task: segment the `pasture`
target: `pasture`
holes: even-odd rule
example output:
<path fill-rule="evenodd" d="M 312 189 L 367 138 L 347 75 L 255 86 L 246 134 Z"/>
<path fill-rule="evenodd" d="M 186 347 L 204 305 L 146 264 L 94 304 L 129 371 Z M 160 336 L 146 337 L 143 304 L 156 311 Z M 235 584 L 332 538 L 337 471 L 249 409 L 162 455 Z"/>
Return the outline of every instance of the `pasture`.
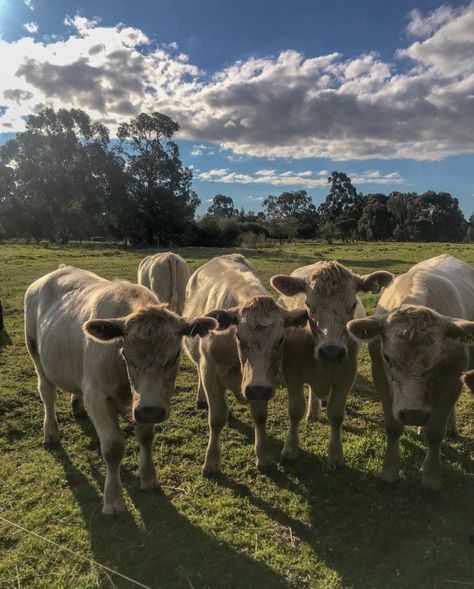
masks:
<path fill-rule="evenodd" d="M 188 359 L 183 357 L 169 422 L 156 427 L 154 454 L 161 490 L 151 494 L 140 492 L 137 473 L 137 444 L 131 428 L 123 423 L 127 444 L 122 470 L 127 514 L 111 520 L 100 514 L 105 468 L 91 423 L 74 420 L 67 396 L 60 393 L 57 405 L 62 447 L 50 452 L 41 448 L 43 408 L 36 389 L 35 373 L 23 341 L 23 297 L 26 287 L 35 279 L 65 263 L 93 271 L 107 278 L 120 277 L 135 281 L 139 260 L 150 251 L 106 249 L 101 246 L 41 247 L 0 245 L 0 299 L 4 306 L 6 326 L 14 344 L 0 349 L 0 515 L 57 543 L 155 589 L 284 588 L 456 588 L 474 586 L 474 401 L 462 394 L 458 414 L 460 438 L 443 442 L 444 488 L 438 495 L 422 491 L 419 472 L 426 446 L 413 427 L 402 436 L 402 479 L 392 489 L 378 481 L 385 441 L 380 405 L 375 397 L 366 347 L 361 350 L 358 380 L 349 398 L 343 440 L 347 466 L 342 471 L 330 471 L 325 462 L 328 428 L 324 410 L 320 422 L 302 425 L 300 461 L 269 476 L 258 473 L 254 465 L 253 434 L 249 412 L 231 399 L 233 418 L 223 432 L 223 475 L 215 481 L 200 477 L 207 440 L 207 415 L 195 409 L 196 374 Z M 278 246 L 263 250 L 238 250 L 253 262 L 267 287 L 271 276 L 320 259 L 337 259 L 360 274 L 383 268 L 399 274 L 421 260 L 446 251 L 474 265 L 474 246 L 458 244 L 398 244 L 392 243 L 322 244 L 316 242 Z M 0 587 L 134 588 L 133 584 L 0 521 Z M 268 432 L 275 456 L 279 456 L 288 424 L 285 391 L 281 388 L 269 407 Z M 184 248 L 175 250 L 187 259 L 193 271 L 209 258 L 229 250 Z M 376 305 L 375 294 L 362 297 L 369 313 Z"/>

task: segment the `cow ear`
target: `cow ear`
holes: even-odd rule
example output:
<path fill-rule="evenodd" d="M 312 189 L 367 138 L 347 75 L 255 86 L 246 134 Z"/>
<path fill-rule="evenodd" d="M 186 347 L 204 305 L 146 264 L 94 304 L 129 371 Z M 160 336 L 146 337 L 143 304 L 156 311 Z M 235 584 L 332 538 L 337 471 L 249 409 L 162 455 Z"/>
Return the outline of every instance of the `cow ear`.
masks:
<path fill-rule="evenodd" d="M 216 320 L 218 324 L 217 330 L 222 331 L 228 328 L 232 325 L 237 325 L 240 319 L 239 308 L 235 306 L 235 308 L 212 310 L 206 315 Z"/>
<path fill-rule="evenodd" d="M 447 321 L 445 333 L 447 337 L 459 340 L 459 341 L 471 344 L 474 344 L 474 321 L 470 321 L 457 319 Z"/>
<path fill-rule="evenodd" d="M 98 342 L 110 342 L 118 338 L 123 337 L 125 329 L 125 319 L 93 319 L 83 323 L 83 331 L 85 335 Z"/>
<path fill-rule="evenodd" d="M 347 329 L 352 336 L 361 341 L 368 341 L 382 334 L 383 328 L 383 321 L 377 317 L 369 317 L 371 318 L 356 319 L 352 320 L 347 323 Z"/>
<path fill-rule="evenodd" d="M 472 370 L 464 373 L 463 373 L 462 377 L 462 381 L 470 393 L 474 395 L 474 370 Z"/>
<path fill-rule="evenodd" d="M 190 321 L 186 321 L 184 326 L 181 331 L 182 335 L 192 337 L 197 336 L 202 337 L 206 336 L 209 332 L 218 328 L 218 322 L 214 319 L 206 316 Z"/>
<path fill-rule="evenodd" d="M 366 292 L 370 291 L 375 294 L 380 292 L 383 287 L 387 287 L 391 283 L 394 278 L 393 274 L 387 271 L 378 271 L 365 275 L 357 277 L 357 290 Z"/>
<path fill-rule="evenodd" d="M 307 289 L 307 284 L 303 279 L 295 277 L 284 275 L 274 275 L 270 280 L 272 287 L 280 293 L 287 296 L 294 296 L 300 293 L 305 293 Z"/>
<path fill-rule="evenodd" d="M 282 308 L 282 313 L 284 320 L 284 327 L 303 327 L 307 324 L 308 318 L 308 314 L 306 309 L 302 309 L 288 310 Z"/>

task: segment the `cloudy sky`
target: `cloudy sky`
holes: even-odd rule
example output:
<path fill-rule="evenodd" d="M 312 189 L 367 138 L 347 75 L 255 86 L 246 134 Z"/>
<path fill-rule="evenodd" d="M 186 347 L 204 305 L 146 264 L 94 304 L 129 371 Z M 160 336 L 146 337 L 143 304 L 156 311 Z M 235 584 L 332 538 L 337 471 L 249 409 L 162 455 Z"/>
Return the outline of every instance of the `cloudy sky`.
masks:
<path fill-rule="evenodd" d="M 286 190 L 306 189 L 318 205 L 327 193 L 327 171 L 344 170 L 362 192 L 446 190 L 458 197 L 467 215 L 474 211 L 474 2 L 440 3 L 432 0 L 385 2 L 378 0 L 245 0 L 136 0 L 129 2 L 102 0 L 0 0 L 0 142 L 24 127 L 25 116 L 47 105 L 82 108 L 114 130 L 119 122 L 141 111 L 161 111 L 176 119 L 181 125 L 180 142 L 183 162 L 195 168 L 195 188 L 206 207 L 208 198 L 219 192 L 232 196 L 238 205 L 257 210 L 263 197 Z"/>

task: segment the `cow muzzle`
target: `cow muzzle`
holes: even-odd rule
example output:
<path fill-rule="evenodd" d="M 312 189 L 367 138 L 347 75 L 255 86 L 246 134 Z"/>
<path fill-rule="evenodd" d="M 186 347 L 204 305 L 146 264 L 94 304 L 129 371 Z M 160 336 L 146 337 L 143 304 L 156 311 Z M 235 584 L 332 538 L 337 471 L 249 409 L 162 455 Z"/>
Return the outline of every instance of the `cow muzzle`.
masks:
<path fill-rule="evenodd" d="M 149 406 L 143 406 L 141 407 L 136 407 L 134 410 L 134 418 L 136 422 L 144 424 L 149 423 L 159 423 L 163 421 L 167 418 L 167 411 L 165 407 Z"/>
<path fill-rule="evenodd" d="M 324 362 L 335 363 L 343 361 L 347 355 L 347 349 L 343 346 L 329 344 L 320 346 L 317 351 L 318 359 Z"/>
<path fill-rule="evenodd" d="M 245 396 L 248 401 L 268 401 L 273 397 L 274 389 L 268 386 L 248 385 L 245 389 Z"/>
<path fill-rule="evenodd" d="M 421 409 L 406 409 L 402 410 L 399 410 L 396 416 L 398 420 L 404 425 L 423 426 L 428 420 L 431 414 L 429 411 Z"/>

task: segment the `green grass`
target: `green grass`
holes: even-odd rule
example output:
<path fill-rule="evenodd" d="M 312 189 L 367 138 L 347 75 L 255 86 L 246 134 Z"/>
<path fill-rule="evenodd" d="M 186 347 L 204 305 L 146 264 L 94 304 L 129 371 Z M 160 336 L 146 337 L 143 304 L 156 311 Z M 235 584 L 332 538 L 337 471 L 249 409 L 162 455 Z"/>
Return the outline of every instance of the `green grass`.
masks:
<path fill-rule="evenodd" d="M 358 380 L 349 400 L 343 440 L 347 464 L 343 471 L 331 472 L 324 463 L 329 430 L 325 415 L 319 423 L 302 426 L 300 459 L 296 466 L 281 468 L 271 477 L 259 474 L 254 467 L 253 432 L 248 411 L 231 403 L 235 418 L 223 432 L 223 477 L 216 481 L 203 480 L 200 475 L 207 439 L 206 415 L 194 409 L 196 374 L 188 361 L 183 359 L 169 422 L 157 428 L 154 451 L 162 491 L 155 494 L 140 493 L 137 472 L 137 445 L 132 431 L 123 425 L 128 445 L 122 468 L 128 514 L 111 521 L 100 514 L 104 467 L 92 426 L 74 421 L 67 398 L 60 393 L 57 407 L 63 448 L 49 453 L 41 448 L 43 407 L 36 392 L 35 374 L 23 342 L 22 307 L 24 290 L 34 279 L 66 262 L 107 276 L 135 280 L 137 264 L 145 252 L 80 247 L 54 248 L 2 245 L 0 249 L 0 296 L 13 346 L 0 348 L 0 515 L 151 587 L 196 589 L 293 587 L 356 588 L 386 587 L 447 588 L 474 586 L 474 547 L 468 540 L 474 533 L 474 402 L 464 394 L 459 407 L 460 440 L 444 442 L 445 487 L 438 495 L 427 494 L 419 484 L 425 445 L 412 428 L 402 438 L 402 473 L 399 485 L 389 490 L 377 480 L 385 447 L 380 405 L 375 398 L 366 348 L 362 350 Z M 267 286 L 271 274 L 287 272 L 318 259 L 337 259 L 361 274 L 380 267 L 399 273 L 423 259 L 446 251 L 474 265 L 474 246 L 453 244 L 372 244 L 332 245 L 312 243 L 287 245 L 259 251 L 242 251 L 253 263 Z M 0 521 L 0 587 L 70 588 L 134 586 Z M 275 456 L 280 453 L 287 426 L 285 390 L 281 389 L 271 404 L 268 429 Z M 194 269 L 222 249 L 186 248 L 180 250 Z M 376 296 L 363 298 L 368 310 L 374 310 Z"/>

